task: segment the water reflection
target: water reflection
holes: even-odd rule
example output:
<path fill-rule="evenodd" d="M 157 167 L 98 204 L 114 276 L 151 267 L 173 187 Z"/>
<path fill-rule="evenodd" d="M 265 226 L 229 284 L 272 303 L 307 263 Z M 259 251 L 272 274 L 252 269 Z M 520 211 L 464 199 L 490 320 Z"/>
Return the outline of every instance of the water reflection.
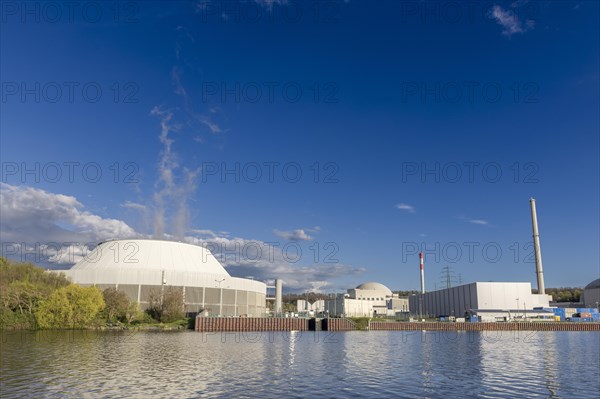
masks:
<path fill-rule="evenodd" d="M 308 396 L 386 398 L 460 398 L 471 397 L 494 398 L 597 398 L 600 393 L 600 335 L 593 332 L 499 332 L 406 332 L 386 331 L 331 333 L 242 333 L 204 334 L 189 332 L 168 333 L 136 332 L 69 332 L 3 333 L 0 366 L 0 387 L 3 398 L 56 398 L 60 397 L 79 398 L 114 397 L 121 398 L 176 397 L 192 398 L 221 397 L 302 398 Z"/>

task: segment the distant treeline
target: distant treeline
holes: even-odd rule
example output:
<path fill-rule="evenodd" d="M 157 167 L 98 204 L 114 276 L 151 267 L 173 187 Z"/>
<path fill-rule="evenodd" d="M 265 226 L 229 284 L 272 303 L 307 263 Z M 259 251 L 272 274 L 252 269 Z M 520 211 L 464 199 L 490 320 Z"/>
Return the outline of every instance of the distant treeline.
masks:
<path fill-rule="evenodd" d="M 132 325 L 179 322 L 183 325 L 183 295 L 181 290 L 167 286 L 163 292 L 152 292 L 149 309 L 144 312 L 140 311 L 137 303 L 131 301 L 126 294 L 113 288 L 108 288 L 102 291 L 95 287 L 83 287 L 72 283 L 61 273 L 48 272 L 41 268 L 28 263 L 12 262 L 0 257 L 0 329 L 8 328 L 31 329 L 51 329 L 84 328 L 120 325 Z"/>
<path fill-rule="evenodd" d="M 551 295 L 553 301 L 560 302 L 578 302 L 581 300 L 581 296 L 583 292 L 583 288 L 569 287 L 562 287 L 558 288 L 545 288 L 546 294 Z M 537 290 L 532 290 L 536 293 L 537 293 Z"/>

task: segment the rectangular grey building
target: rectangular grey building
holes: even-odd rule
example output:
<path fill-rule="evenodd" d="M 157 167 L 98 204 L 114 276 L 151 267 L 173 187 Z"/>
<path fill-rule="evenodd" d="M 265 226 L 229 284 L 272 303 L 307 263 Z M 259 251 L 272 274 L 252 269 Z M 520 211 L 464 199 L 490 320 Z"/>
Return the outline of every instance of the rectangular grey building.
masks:
<path fill-rule="evenodd" d="M 450 288 L 409 296 L 409 310 L 411 315 L 427 317 L 436 317 L 444 315 L 459 317 L 464 317 L 470 310 L 481 309 L 532 309 L 536 307 L 548 307 L 551 299 L 549 295 L 532 294 L 530 282 L 476 282 Z"/>

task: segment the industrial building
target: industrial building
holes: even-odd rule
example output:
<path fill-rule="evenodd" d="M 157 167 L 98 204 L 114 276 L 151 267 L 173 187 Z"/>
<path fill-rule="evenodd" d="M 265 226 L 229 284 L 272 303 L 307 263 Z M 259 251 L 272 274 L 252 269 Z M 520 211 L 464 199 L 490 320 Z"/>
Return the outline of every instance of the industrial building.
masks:
<path fill-rule="evenodd" d="M 531 283 L 527 282 L 475 282 L 468 284 L 409 296 L 409 308 L 411 314 L 426 317 L 452 316 L 462 317 L 475 310 L 500 310 L 506 313 L 510 312 L 514 314 L 536 308 L 548 308 L 551 296 L 543 294 L 532 294 Z"/>
<path fill-rule="evenodd" d="M 514 319 L 516 314 L 529 315 L 536 308 L 548 308 L 552 297 L 545 294 L 543 271 L 535 199 L 530 198 L 530 203 L 534 249 L 536 265 L 537 286 L 539 294 L 533 294 L 530 282 L 476 282 L 426 293 L 424 281 L 424 257 L 422 253 L 419 254 L 419 264 L 421 283 L 421 293 L 409 297 L 410 314 L 422 317 L 437 317 L 441 316 L 460 317 L 467 317 L 475 315 L 489 319 Z M 541 310 L 536 316 L 543 317 L 547 311 Z"/>
<path fill-rule="evenodd" d="M 384 285 L 376 282 L 368 282 L 359 285 L 355 288 L 347 290 L 347 294 L 338 294 L 334 298 L 326 299 L 324 308 L 326 313 L 330 316 L 359 317 L 386 316 L 396 316 L 397 313 L 404 313 L 408 312 L 408 300 L 405 298 L 400 298 Z"/>
<path fill-rule="evenodd" d="M 325 308 L 325 301 L 321 299 L 322 300 L 317 300 L 311 304 L 308 300 L 300 299 L 297 302 L 297 310 L 300 315 L 311 316 L 315 316 L 320 314 L 324 312 Z"/>
<path fill-rule="evenodd" d="M 203 311 L 210 316 L 265 316 L 267 284 L 249 279 L 232 277 L 217 260 L 208 249 L 195 245 L 173 241 L 135 239 L 137 240 L 113 240 L 100 243 L 94 250 L 70 269 L 63 271 L 73 282 L 86 286 L 94 285 L 102 290 L 111 287 L 126 293 L 132 301 L 136 301 L 142 309 L 147 308 L 151 295 L 159 293 L 168 286 L 182 289 L 185 312 L 198 312 Z"/>
<path fill-rule="evenodd" d="M 585 307 L 592 308 L 600 308 L 600 279 L 596 279 L 587 285 L 584 289 L 582 301 Z"/>

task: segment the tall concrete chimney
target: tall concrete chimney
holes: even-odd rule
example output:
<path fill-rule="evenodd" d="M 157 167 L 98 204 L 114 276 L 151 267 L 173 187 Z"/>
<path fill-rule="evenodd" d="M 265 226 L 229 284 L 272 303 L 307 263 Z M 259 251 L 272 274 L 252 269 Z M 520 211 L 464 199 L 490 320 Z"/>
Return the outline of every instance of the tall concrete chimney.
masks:
<path fill-rule="evenodd" d="M 536 263 L 536 268 L 538 291 L 539 294 L 545 294 L 545 288 L 543 274 L 542 262 L 541 251 L 540 247 L 538 226 L 536 210 L 536 203 L 534 198 L 530 198 L 530 203 L 532 220 L 533 236 L 534 248 Z"/>
<path fill-rule="evenodd" d="M 421 251 L 419 254 L 420 262 L 420 275 L 421 289 L 421 293 L 424 294 L 425 293 L 424 272 L 424 255 Z"/>
<path fill-rule="evenodd" d="M 280 315 L 282 312 L 282 280 L 280 279 L 276 279 L 275 282 L 275 311 L 276 315 Z"/>

